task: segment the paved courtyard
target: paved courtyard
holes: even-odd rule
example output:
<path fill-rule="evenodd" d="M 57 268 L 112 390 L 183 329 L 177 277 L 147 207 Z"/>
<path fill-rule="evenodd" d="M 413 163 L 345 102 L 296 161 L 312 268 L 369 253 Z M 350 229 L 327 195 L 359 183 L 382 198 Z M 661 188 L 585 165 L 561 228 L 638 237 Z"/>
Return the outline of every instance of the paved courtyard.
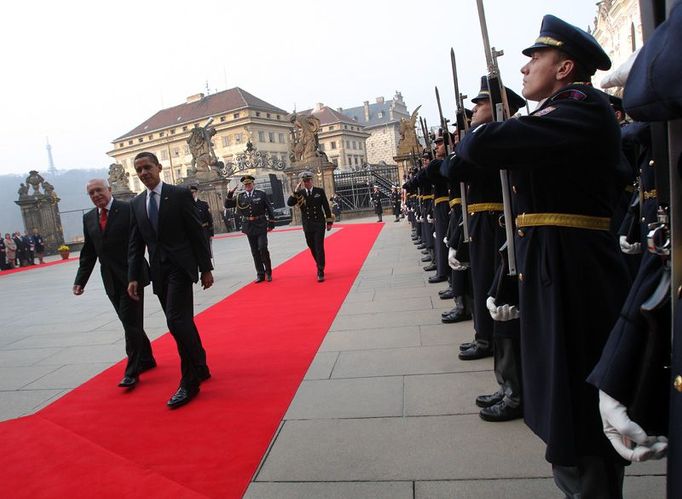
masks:
<path fill-rule="evenodd" d="M 411 242 L 407 222 L 395 223 L 385 216 L 386 224 L 306 375 L 245 496 L 252 498 L 492 498 L 561 497 L 551 478 L 542 443 L 521 422 L 487 423 L 479 419 L 474 397 L 496 390 L 491 359 L 463 362 L 457 358 L 458 344 L 473 337 L 471 321 L 450 326 L 440 323 L 440 313 L 453 305 L 437 297 L 444 284 L 427 284 L 419 253 Z M 124 356 L 123 336 L 96 269 L 83 297 L 70 294 L 77 263 L 69 263 L 0 277 L 3 328 L 0 332 L 0 421 L 35 412 L 118 361 Z M 195 309 L 198 313 L 250 282 L 254 273 L 247 242 L 239 236 L 214 240 L 216 285 L 206 292 L 195 286 Z M 629 498 L 665 497 L 665 462 L 632 465 L 626 470 L 625 495 Z M 307 248 L 299 230 L 271 233 L 270 244 L 274 266 Z M 166 333 L 165 321 L 157 300 L 150 295 L 145 304 L 145 327 L 151 339 Z"/>

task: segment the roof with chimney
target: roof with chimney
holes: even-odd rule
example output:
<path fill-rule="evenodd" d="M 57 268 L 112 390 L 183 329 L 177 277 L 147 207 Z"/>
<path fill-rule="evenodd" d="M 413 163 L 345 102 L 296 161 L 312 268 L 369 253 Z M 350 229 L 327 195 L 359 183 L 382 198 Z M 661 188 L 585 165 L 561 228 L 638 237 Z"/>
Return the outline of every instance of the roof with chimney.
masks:
<path fill-rule="evenodd" d="M 410 117 L 400 92 L 396 92 L 394 99 L 386 100 L 382 97 L 377 97 L 375 102 L 370 104 L 367 100 L 362 106 L 344 109 L 341 109 L 343 113 L 349 116 L 357 123 L 366 128 L 370 128 L 391 123 L 398 123 L 402 117 Z"/>
<path fill-rule="evenodd" d="M 169 108 L 161 110 L 127 133 L 114 140 L 116 141 L 170 127 L 175 126 L 221 114 L 232 112 L 242 109 L 249 108 L 286 115 L 288 112 L 260 99 L 240 88 L 236 87 L 210 95 L 199 94 L 189 97 L 185 103 Z"/>

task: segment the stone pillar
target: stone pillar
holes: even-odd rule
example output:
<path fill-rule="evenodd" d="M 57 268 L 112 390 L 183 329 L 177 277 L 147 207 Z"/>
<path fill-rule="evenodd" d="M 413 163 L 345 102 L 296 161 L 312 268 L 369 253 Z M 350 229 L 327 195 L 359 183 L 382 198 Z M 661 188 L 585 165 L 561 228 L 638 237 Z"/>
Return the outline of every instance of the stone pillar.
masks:
<path fill-rule="evenodd" d="M 335 187 L 333 175 L 333 170 L 338 167 L 332 163 L 324 155 L 305 161 L 300 161 L 292 162 L 291 166 L 283 172 L 287 175 L 289 186 L 289 191 L 287 195 L 285 192 L 285 199 L 294 192 L 295 187 L 300 180 L 298 176 L 302 171 L 309 171 L 314 174 L 313 185 L 317 187 L 323 188 L 328 199 L 335 195 Z M 291 225 L 301 225 L 301 218 L 300 209 L 295 206 L 292 209 L 292 220 Z"/>
<path fill-rule="evenodd" d="M 192 184 L 197 186 L 200 199 L 208 203 L 211 214 L 213 218 L 214 230 L 215 234 L 227 232 L 223 217 L 224 201 L 227 196 L 228 186 L 230 179 L 223 178 L 211 171 L 207 172 L 200 172 L 194 175 L 181 179 L 177 185 L 183 186 L 189 188 Z"/>
<path fill-rule="evenodd" d="M 400 188 L 404 182 L 410 171 L 414 166 L 415 157 L 411 154 L 403 154 L 392 157 L 398 166 L 399 184 Z M 418 158 L 415 159 L 418 161 Z"/>
<path fill-rule="evenodd" d="M 39 233 L 43 236 L 45 243 L 45 254 L 56 254 L 58 247 L 64 244 L 63 229 L 60 216 L 58 203 L 60 200 L 49 183 L 43 182 L 45 192 L 41 193 L 35 186 L 33 194 L 28 194 L 28 188 L 23 184 L 19 191 L 19 200 L 14 202 L 20 207 L 24 224 L 25 230 L 31 233 L 34 228 L 38 229 Z"/>

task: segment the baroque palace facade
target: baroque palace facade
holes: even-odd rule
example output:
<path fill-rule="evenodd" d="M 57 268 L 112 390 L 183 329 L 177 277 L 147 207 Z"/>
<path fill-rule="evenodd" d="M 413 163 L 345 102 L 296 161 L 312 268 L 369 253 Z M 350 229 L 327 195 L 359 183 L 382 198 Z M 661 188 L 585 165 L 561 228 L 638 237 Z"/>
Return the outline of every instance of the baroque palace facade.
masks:
<path fill-rule="evenodd" d="M 187 141 L 195 125 L 203 126 L 210 117 L 214 118 L 211 126 L 215 127 L 217 133 L 212 139 L 216 156 L 226 164 L 230 163 L 236 155 L 243 153 L 249 140 L 262 153 L 288 164 L 291 124 L 287 119 L 288 112 L 256 97 L 238 87 L 209 95 L 199 94 L 188 97 L 185 103 L 159 111 L 127 133 L 112 141 L 114 148 L 107 153 L 129 173 L 130 189 L 139 193 L 143 188 L 134 171 L 133 162 L 135 155 L 144 150 L 155 153 L 163 166 L 162 181 L 174 184 L 186 175 L 192 159 Z"/>

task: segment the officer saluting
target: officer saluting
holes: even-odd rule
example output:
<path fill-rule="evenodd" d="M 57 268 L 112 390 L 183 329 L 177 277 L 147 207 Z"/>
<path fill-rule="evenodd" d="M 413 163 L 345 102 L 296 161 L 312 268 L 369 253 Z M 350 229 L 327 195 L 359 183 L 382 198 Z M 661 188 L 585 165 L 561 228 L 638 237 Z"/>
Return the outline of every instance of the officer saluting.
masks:
<path fill-rule="evenodd" d="M 553 466 L 555 481 L 567 497 L 621 497 L 624 467 L 602 432 L 597 390 L 585 381 L 598 358 L 630 285 L 615 237 L 609 231 L 610 218 L 624 186 L 619 176 L 620 131 L 607 98 L 588 82 L 597 69 L 610 69 L 610 59 L 591 35 L 549 14 L 543 18 L 540 37 L 522 53 L 532 58 L 523 68 L 523 97 L 544 103 L 529 116 L 481 125 L 462 139 L 456 153 L 465 160 L 486 168 L 509 168 L 518 231 L 515 240 L 518 273 L 525 422 L 547 445 L 545 457 Z"/>
<path fill-rule="evenodd" d="M 254 177 L 250 175 L 243 175 L 240 180 L 244 188 L 235 199 L 234 194 L 236 187 L 228 192 L 225 202 L 225 208 L 236 208 L 237 212 L 241 217 L 242 232 L 247 235 L 257 274 L 256 283 L 272 280 L 272 269 L 270 256 L 268 248 L 267 232 L 274 229 L 275 217 L 274 212 L 265 192 L 254 188 Z"/>
<path fill-rule="evenodd" d="M 303 229 L 307 244 L 316 263 L 317 269 L 317 278 L 318 282 L 324 281 L 325 258 L 324 245 L 325 230 L 331 230 L 333 220 L 328 200 L 324 190 L 312 185 L 313 174 L 307 170 L 299 174 L 300 181 L 287 201 L 288 206 L 299 206 L 301 212 Z"/>

